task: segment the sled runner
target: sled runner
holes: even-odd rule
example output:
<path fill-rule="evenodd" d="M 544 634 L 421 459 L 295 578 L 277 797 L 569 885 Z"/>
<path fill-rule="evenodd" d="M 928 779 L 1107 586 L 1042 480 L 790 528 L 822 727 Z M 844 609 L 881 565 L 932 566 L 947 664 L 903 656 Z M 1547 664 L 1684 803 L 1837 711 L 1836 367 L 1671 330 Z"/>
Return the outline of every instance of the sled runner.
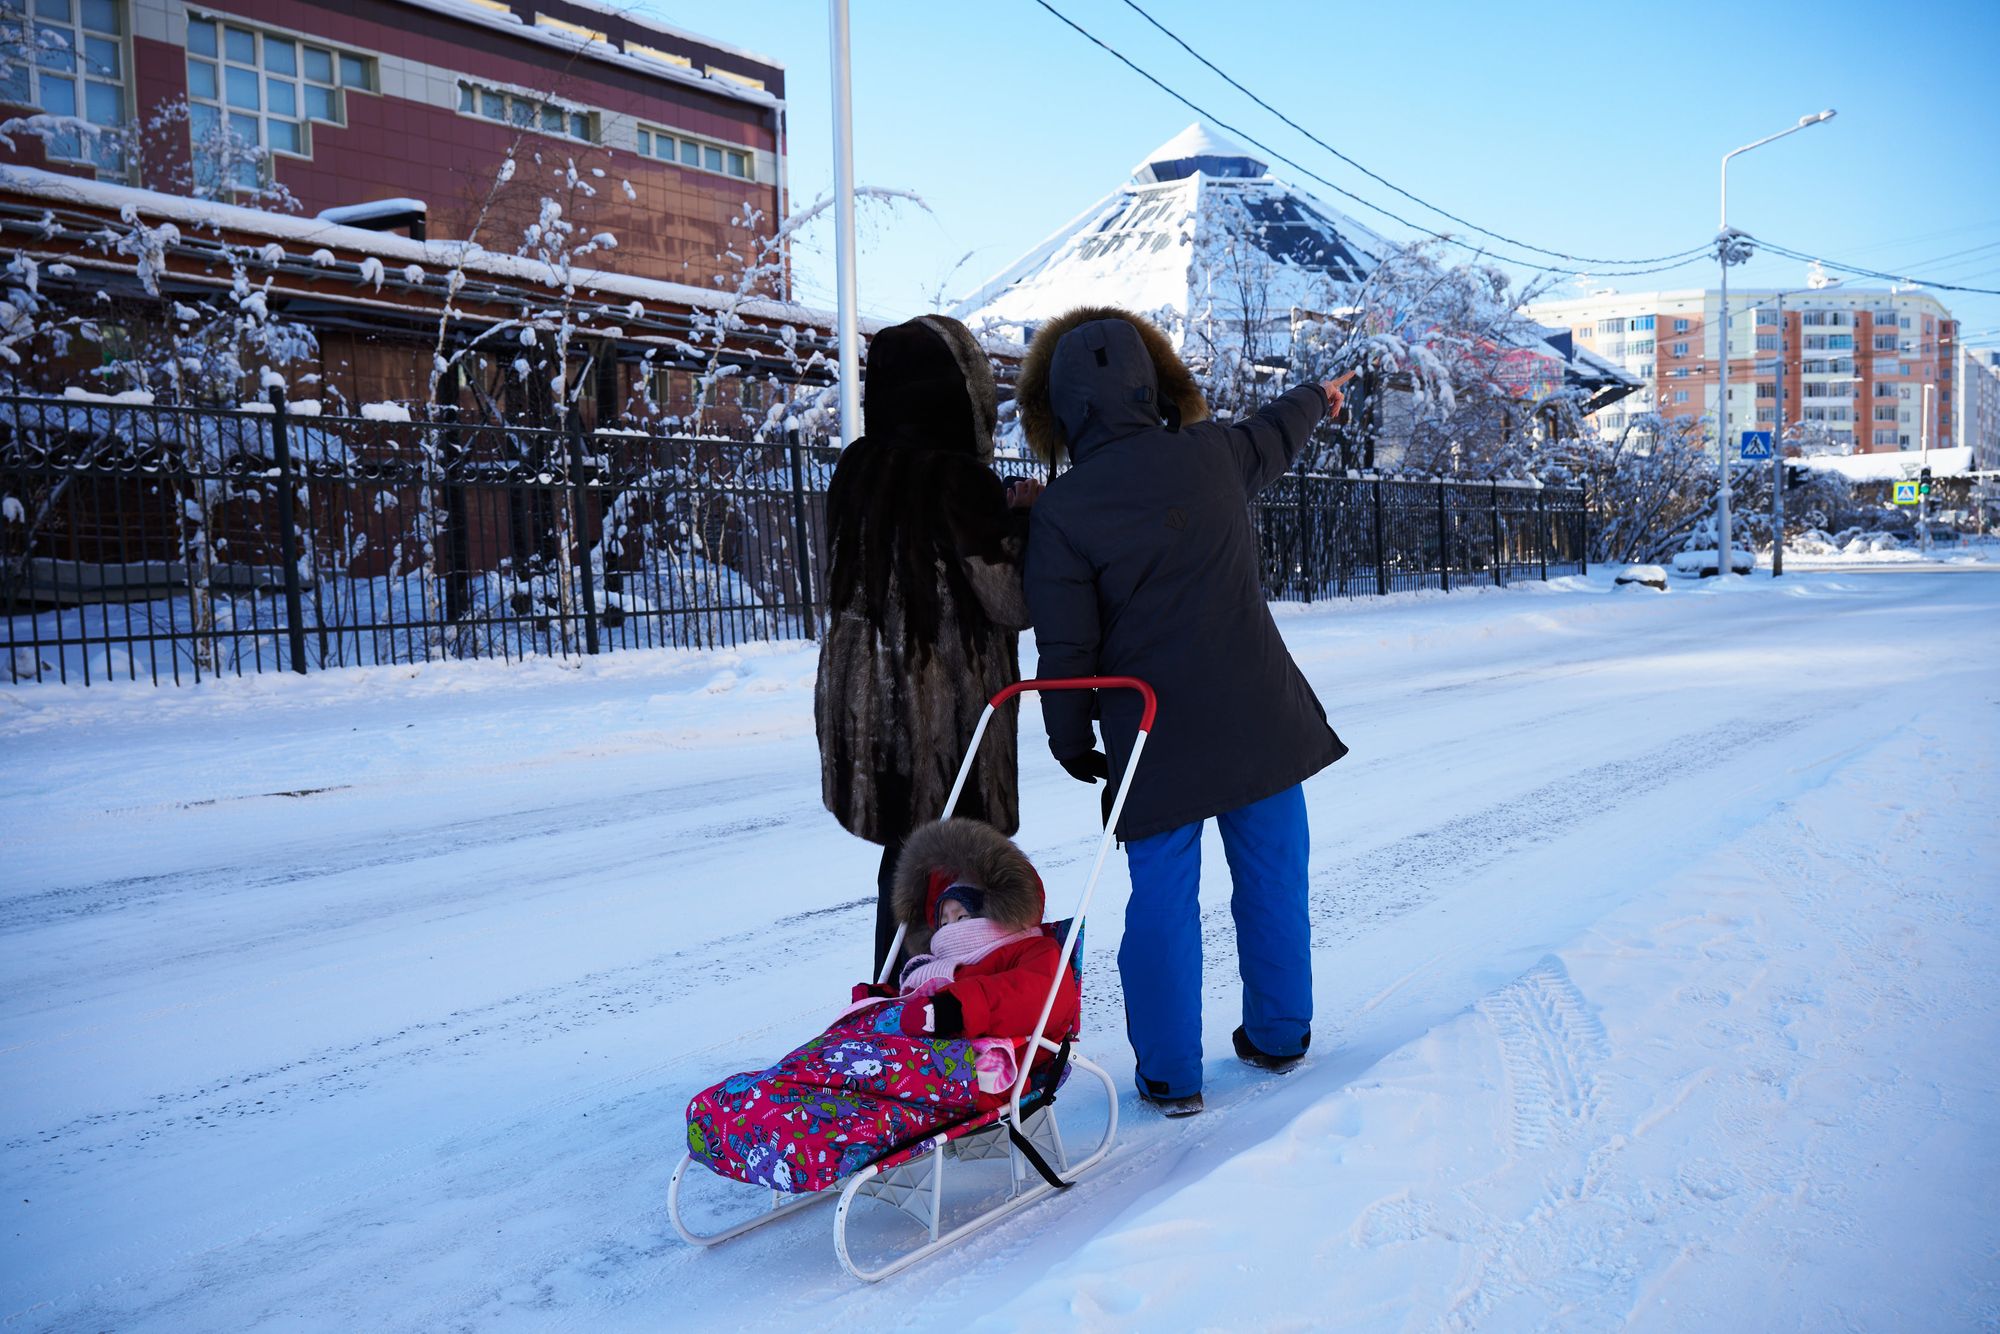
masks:
<path fill-rule="evenodd" d="M 818 1091 L 798 1100 L 800 1113 L 818 1118 L 822 1137 L 839 1143 L 839 1157 L 816 1175 L 803 1176 L 754 1146 L 748 1154 L 727 1154 L 707 1141 L 690 1113 L 690 1148 L 673 1171 L 668 1193 L 669 1216 L 678 1235 L 695 1246 L 713 1246 L 823 1201 L 835 1200 L 834 1253 L 847 1271 L 868 1282 L 889 1276 L 1025 1205 L 1067 1186 L 1109 1154 L 1117 1128 L 1117 1089 L 1107 1072 L 1078 1052 L 1076 1031 L 1057 1043 L 1044 1033 L 1064 979 L 1059 969 L 1044 1000 L 1007 1098 L 996 1107 L 938 1116 L 933 1108 L 912 1100 L 903 1116 L 893 1104 Z M 1143 716 L 1075 914 L 1040 929 L 1061 942 L 1064 966 L 1081 983 L 1082 933 L 1088 906 L 1115 838 L 1114 831 L 1157 710 L 1151 687 L 1131 677 L 1025 680 L 995 693 L 980 717 L 940 819 L 948 819 L 958 804 L 988 724 L 999 707 L 1020 693 L 1045 690 L 1132 689 L 1143 695 Z M 767 1208 L 714 1232 L 696 1233 L 682 1213 L 683 1182 L 697 1163 L 737 1180 L 757 1181 L 769 1191 Z M 762 1075 L 737 1077 L 698 1095 L 696 1101 L 739 1094 L 747 1101 L 795 1096 L 780 1077 L 765 1081 L 788 1062 L 853 1063 L 870 1057 L 867 1015 L 855 1016 L 853 1034 L 841 1031 L 848 1017 Z M 857 1259 L 850 1248 L 849 1225 L 858 1200 L 878 1200 L 915 1220 L 928 1234 L 921 1244 L 873 1264 Z M 1103 1135 L 1086 1156 L 1072 1163 L 1057 1124 L 1055 1102 L 1071 1071 L 1087 1072 L 1102 1086 L 1107 1110 Z M 968 1171 L 967 1164 L 1002 1158 L 1008 1163 L 1007 1194 L 946 1231 L 945 1183 Z M 961 1059 L 960 1043 L 928 1043 L 942 1067 Z M 900 926 L 877 982 L 888 982 L 906 931 Z"/>

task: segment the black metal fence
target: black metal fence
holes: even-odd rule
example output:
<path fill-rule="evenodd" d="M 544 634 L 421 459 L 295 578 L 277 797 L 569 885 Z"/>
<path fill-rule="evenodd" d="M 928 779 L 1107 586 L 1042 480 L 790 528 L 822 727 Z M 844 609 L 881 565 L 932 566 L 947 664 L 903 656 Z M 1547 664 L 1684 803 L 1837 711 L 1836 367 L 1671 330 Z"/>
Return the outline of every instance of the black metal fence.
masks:
<path fill-rule="evenodd" d="M 210 676 L 471 658 L 592 654 L 641 647 L 712 647 L 814 635 L 823 612 L 824 496 L 838 451 L 827 444 L 659 436 L 636 430 L 568 431 L 407 419 L 393 409 L 335 419 L 275 400 L 266 411 L 191 409 L 89 399 L 0 397 L 0 645 L 11 680 L 192 682 Z M 1584 568 L 1582 493 L 1529 486 L 1287 476 L 1255 504 L 1268 595 L 1303 600 L 1566 574 Z M 1029 475 L 1035 464 L 1003 461 L 1001 471 Z"/>

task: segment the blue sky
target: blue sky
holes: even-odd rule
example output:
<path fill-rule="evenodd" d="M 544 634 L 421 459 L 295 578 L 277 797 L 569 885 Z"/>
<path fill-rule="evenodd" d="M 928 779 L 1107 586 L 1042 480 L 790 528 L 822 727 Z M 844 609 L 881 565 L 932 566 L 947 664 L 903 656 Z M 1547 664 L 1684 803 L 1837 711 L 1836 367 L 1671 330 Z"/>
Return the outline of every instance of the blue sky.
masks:
<path fill-rule="evenodd" d="M 1552 249 L 1593 256 L 1657 256 L 1708 243 L 1715 231 L 1720 156 L 1827 106 L 1837 118 L 1735 159 L 1730 172 L 1730 223 L 1791 248 L 1898 273 L 2000 290 L 2000 105 L 1992 94 L 2000 37 L 2000 0 L 1880 5 L 1831 0 L 1778 4 L 1379 4 L 1138 0 L 1155 17 L 1271 104 L 1383 177 L 1484 227 Z M 1196 116 L 1064 26 L 1032 0 L 854 0 L 852 7 L 856 179 L 919 192 L 931 208 L 863 217 L 860 300 L 867 314 L 902 319 L 978 285 L 1123 180 L 1134 163 Z M 832 185 L 827 5 L 820 0 L 641 0 L 636 11 L 776 57 L 788 66 L 793 196 L 801 204 Z M 1209 73 L 1120 0 L 1050 0 L 1051 4 L 1212 113 L 1337 184 L 1414 220 L 1470 236 L 1342 164 Z M 1974 341 L 2000 342 L 2000 297 L 1938 292 Z M 800 298 L 832 304 L 831 226 L 800 255 Z M 1417 235 L 1277 162 L 1275 173 L 1395 240 Z M 1732 285 L 1802 285 L 1804 266 L 1775 256 L 1734 271 Z M 1713 262 L 1650 278 L 1592 280 L 1594 287 L 1713 286 Z"/>

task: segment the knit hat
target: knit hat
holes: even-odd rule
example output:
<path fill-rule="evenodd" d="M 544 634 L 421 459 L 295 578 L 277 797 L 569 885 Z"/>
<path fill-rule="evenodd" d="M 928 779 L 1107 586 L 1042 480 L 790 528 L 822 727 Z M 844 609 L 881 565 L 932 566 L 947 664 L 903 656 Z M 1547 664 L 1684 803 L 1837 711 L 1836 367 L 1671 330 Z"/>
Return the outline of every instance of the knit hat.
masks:
<path fill-rule="evenodd" d="M 979 888 L 961 881 L 955 881 L 937 895 L 932 908 L 930 920 L 934 929 L 941 924 L 940 918 L 946 903 L 955 901 L 961 904 L 969 917 L 983 917 L 984 895 Z"/>

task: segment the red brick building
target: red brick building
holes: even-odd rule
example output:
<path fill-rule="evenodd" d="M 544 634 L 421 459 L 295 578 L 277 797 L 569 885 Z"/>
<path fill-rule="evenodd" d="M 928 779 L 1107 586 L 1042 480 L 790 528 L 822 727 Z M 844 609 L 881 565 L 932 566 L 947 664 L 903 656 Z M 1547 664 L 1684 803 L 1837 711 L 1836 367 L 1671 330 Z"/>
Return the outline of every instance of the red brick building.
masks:
<path fill-rule="evenodd" d="M 388 198 L 425 203 L 431 238 L 476 238 L 491 251 L 511 252 L 571 161 L 593 190 L 572 203 L 581 224 L 617 236 L 617 254 L 597 257 L 596 266 L 671 281 L 706 282 L 743 235 L 729 223 L 751 209 L 765 235 L 785 208 L 784 68 L 769 59 L 575 0 L 354 0 L 336 5 L 293 0 L 0 0 L 16 39 L 1 46 L 0 104 L 9 111 L 71 115 L 142 138 L 137 154 L 73 133 L 43 144 L 24 136 L 0 160 L 179 193 L 274 182 L 288 189 L 306 214 Z M 265 150 L 262 164 L 228 151 L 232 139 Z M 508 156 L 517 160 L 511 179 L 499 184 Z"/>
<path fill-rule="evenodd" d="M 533 417 L 553 410 L 526 376 L 504 384 L 517 354 L 479 341 L 551 300 L 547 265 L 537 268 L 530 232 L 553 200 L 578 241 L 610 235 L 575 260 L 579 303 L 629 303 L 644 315 L 586 318 L 578 334 L 594 364 L 580 407 L 596 421 L 625 413 L 642 384 L 670 412 L 688 407 L 703 360 L 688 344 L 706 317 L 748 287 L 775 309 L 770 332 L 731 339 L 730 378 L 711 381 L 707 404 L 761 413 L 784 388 L 785 369 L 826 341 L 830 317 L 789 306 L 789 271 L 770 241 L 786 209 L 784 68 L 767 58 L 584 0 L 221 0 L 0 0 L 0 116 L 58 117 L 0 147 L 0 245 L 39 263 L 41 288 L 77 318 L 128 327 L 164 322 L 167 300 L 226 292 L 234 268 L 271 287 L 270 309 L 315 329 L 318 361 L 319 380 L 355 401 L 422 399 L 443 315 L 455 347 L 477 347 L 462 368 L 490 381 L 464 393 Z M 87 381 L 98 353 L 72 344 L 64 364 L 29 358 L 24 382 L 47 388 Z M 134 227 L 178 227 L 157 267 L 165 286 L 151 295 L 129 254 Z M 475 282 L 463 297 L 440 288 L 448 271 Z M 773 261 L 747 281 L 745 255 Z M 782 356 L 757 354 L 783 336 Z M 826 380 L 823 358 L 805 378 Z"/>

